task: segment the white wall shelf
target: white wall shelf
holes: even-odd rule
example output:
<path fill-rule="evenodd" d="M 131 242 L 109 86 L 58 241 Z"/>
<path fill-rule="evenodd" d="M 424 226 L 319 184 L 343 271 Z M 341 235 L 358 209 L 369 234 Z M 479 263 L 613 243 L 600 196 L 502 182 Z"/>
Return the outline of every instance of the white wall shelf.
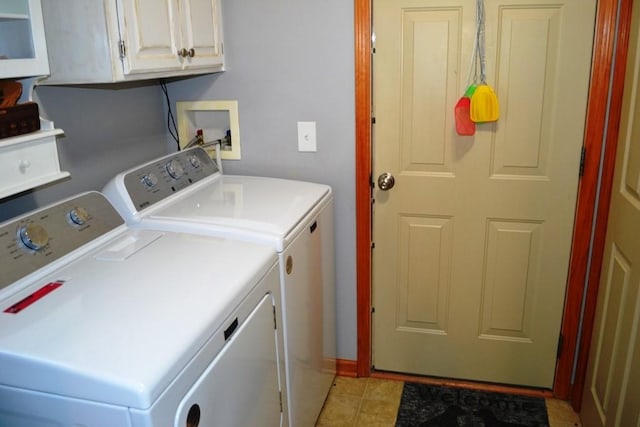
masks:
<path fill-rule="evenodd" d="M 0 79 L 15 79 L 22 84 L 22 92 L 18 103 L 32 101 L 33 89 L 43 77 L 49 74 L 49 66 L 42 11 L 40 0 L 16 0 L 0 2 Z M 63 134 L 63 130 L 55 129 L 53 122 L 40 118 L 40 131 L 0 139 L 0 199 L 52 182 L 68 177 L 70 173 L 60 170 L 60 166 L 57 148 L 57 136 Z"/>
<path fill-rule="evenodd" d="M 0 199 L 70 176 L 68 172 L 60 170 L 57 146 L 57 136 L 63 133 L 59 128 L 50 130 L 44 130 L 8 138 L 0 139 Z"/>

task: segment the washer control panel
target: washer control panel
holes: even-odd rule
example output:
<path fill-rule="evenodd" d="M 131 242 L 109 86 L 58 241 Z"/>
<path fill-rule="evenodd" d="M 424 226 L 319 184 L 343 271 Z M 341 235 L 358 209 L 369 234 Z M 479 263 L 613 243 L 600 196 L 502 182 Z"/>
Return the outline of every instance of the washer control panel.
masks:
<path fill-rule="evenodd" d="M 19 279 L 41 268 L 91 241 L 123 224 L 124 220 L 102 194 L 97 192 L 87 192 L 0 224 L 0 262 L 3 267 L 0 276 L 0 291 Z"/>
<path fill-rule="evenodd" d="M 124 177 L 124 185 L 129 196 L 137 211 L 142 210 L 201 180 L 218 172 L 218 167 L 202 147 L 195 147 L 190 149 L 172 154 L 144 165 L 127 173 Z"/>

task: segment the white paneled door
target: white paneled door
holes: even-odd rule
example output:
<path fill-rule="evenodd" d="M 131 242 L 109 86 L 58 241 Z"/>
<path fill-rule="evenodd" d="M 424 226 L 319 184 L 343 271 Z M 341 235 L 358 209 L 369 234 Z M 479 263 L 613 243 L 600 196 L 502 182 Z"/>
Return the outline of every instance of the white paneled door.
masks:
<path fill-rule="evenodd" d="M 640 119 L 640 10 L 634 6 L 627 64 L 621 125 L 617 150 L 615 170 L 602 270 L 598 292 L 598 301 L 583 397 L 581 419 L 585 427 L 622 426 L 640 426 L 640 202 Z"/>
<path fill-rule="evenodd" d="M 456 135 L 453 108 L 466 87 L 475 34 L 476 0 L 374 0 L 374 31 L 376 36 L 374 60 L 374 180 L 386 171 L 395 177 L 395 186 L 387 191 L 375 188 L 373 270 L 373 365 L 382 370 L 552 388 L 569 261 L 592 50 L 595 0 L 485 0 L 487 82 L 496 90 L 502 114 L 496 123 L 478 124 L 475 136 Z"/>

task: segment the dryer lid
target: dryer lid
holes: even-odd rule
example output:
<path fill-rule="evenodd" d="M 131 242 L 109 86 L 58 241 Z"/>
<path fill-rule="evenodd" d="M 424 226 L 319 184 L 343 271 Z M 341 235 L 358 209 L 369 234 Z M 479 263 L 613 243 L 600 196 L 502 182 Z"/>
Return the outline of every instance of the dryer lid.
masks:
<path fill-rule="evenodd" d="M 169 220 L 184 221 L 236 230 L 230 234 L 245 233 L 264 234 L 277 241 L 283 241 L 309 213 L 331 195 L 331 188 L 325 185 L 301 181 L 262 177 L 222 175 L 205 181 L 179 195 L 175 198 L 152 209 L 145 217 L 154 220 Z"/>

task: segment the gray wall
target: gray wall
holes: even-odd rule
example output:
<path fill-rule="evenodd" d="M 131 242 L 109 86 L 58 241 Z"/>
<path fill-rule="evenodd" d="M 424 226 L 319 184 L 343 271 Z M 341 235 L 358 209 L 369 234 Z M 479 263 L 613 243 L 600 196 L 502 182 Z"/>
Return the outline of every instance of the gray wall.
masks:
<path fill-rule="evenodd" d="M 101 190 L 105 183 L 118 172 L 168 152 L 163 112 L 163 95 L 156 81 L 127 87 L 110 85 L 87 88 L 42 86 L 35 89 L 34 100 L 38 101 L 41 115 L 53 121 L 56 127 L 64 130 L 64 136 L 58 139 L 58 148 L 62 169 L 71 173 L 71 177 L 36 190 L 23 193 L 7 199 L 0 200 L 0 221 L 4 220 L 83 191 L 92 190 Z"/>
<path fill-rule="evenodd" d="M 338 358 L 356 360 L 355 215 L 355 132 L 353 2 L 342 0 L 222 0 L 227 72 L 182 80 L 169 84 L 169 91 L 173 101 L 238 99 L 242 159 L 238 161 L 226 160 L 223 164 L 225 173 L 273 176 L 326 183 L 333 187 L 335 197 L 336 259 L 338 319 Z M 317 121 L 317 151 L 313 153 L 298 153 L 297 148 L 297 121 Z"/>
<path fill-rule="evenodd" d="M 180 100 L 238 99 L 242 161 L 224 161 L 225 173 L 273 176 L 321 182 L 333 186 L 335 201 L 337 296 L 338 310 L 338 358 L 356 360 L 355 212 L 353 3 L 345 0 L 223 0 L 223 12 L 227 69 L 224 73 L 181 80 L 168 84 L 173 106 Z M 0 221 L 85 190 L 100 190 L 111 177 L 122 170 L 175 150 L 167 135 L 165 102 L 156 81 L 138 84 L 94 86 L 90 88 L 70 87 L 38 87 L 35 94 L 42 113 L 66 133 L 58 142 L 62 168 L 72 173 L 70 179 L 0 201 Z M 317 153 L 298 153 L 296 121 L 317 121 Z"/>

